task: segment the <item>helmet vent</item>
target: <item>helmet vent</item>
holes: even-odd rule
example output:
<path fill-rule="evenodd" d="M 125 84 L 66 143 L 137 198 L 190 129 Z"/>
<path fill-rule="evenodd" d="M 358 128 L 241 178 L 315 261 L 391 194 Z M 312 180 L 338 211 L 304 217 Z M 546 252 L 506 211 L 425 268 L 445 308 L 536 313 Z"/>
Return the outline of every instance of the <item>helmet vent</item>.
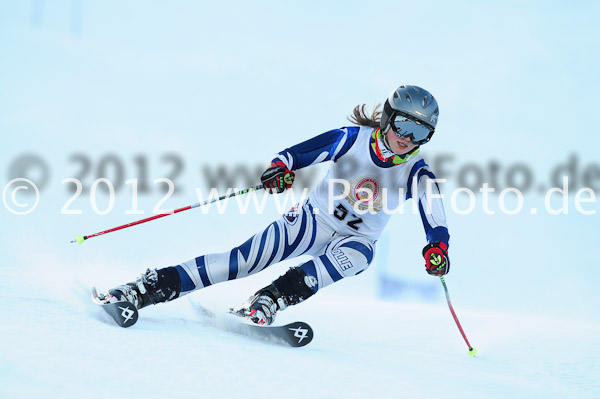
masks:
<path fill-rule="evenodd" d="M 436 98 L 426 90 L 416 86 L 406 85 L 402 85 L 390 93 L 385 103 L 381 123 L 381 128 L 388 127 L 391 118 L 397 114 L 411 116 L 426 124 L 428 124 L 432 131 L 436 126 L 439 112 Z"/>

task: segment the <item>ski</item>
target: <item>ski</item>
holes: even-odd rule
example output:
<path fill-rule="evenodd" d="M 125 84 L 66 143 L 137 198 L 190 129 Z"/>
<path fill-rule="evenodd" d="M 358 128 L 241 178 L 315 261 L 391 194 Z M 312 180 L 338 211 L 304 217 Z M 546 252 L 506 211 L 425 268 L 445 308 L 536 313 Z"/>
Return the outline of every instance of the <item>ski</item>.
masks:
<path fill-rule="evenodd" d="M 119 326 L 125 328 L 130 327 L 136 323 L 138 318 L 138 312 L 135 306 L 131 303 L 127 301 L 109 302 L 104 302 L 99 296 L 95 287 L 92 287 L 92 301 L 103 308 L 114 320 Z"/>
<path fill-rule="evenodd" d="M 295 322 L 280 326 L 262 326 L 253 324 L 238 316 L 226 313 L 218 314 L 196 303 L 192 302 L 209 324 L 217 328 L 263 341 L 294 347 L 301 347 L 305 346 L 311 342 L 314 336 L 312 328 L 306 322 Z"/>

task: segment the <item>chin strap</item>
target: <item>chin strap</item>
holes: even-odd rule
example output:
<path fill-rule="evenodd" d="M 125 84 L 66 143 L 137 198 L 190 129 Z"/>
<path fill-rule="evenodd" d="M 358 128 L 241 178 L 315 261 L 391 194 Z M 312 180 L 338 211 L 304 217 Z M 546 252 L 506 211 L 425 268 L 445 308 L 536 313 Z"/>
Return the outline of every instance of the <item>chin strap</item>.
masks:
<path fill-rule="evenodd" d="M 383 143 L 386 149 L 387 149 L 392 152 L 391 147 L 388 142 L 387 137 L 386 135 L 382 135 L 383 139 Z"/>
<path fill-rule="evenodd" d="M 409 156 L 419 151 L 420 147 L 420 146 L 421 145 L 417 146 L 412 150 L 405 155 L 409 155 Z"/>

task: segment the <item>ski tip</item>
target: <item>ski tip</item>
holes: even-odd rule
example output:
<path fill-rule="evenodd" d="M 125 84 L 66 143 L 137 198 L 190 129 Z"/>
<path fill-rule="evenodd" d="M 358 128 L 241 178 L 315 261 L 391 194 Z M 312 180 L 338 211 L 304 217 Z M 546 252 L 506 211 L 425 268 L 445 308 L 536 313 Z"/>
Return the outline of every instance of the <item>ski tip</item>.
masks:
<path fill-rule="evenodd" d="M 104 305 L 105 304 L 104 302 L 100 300 L 99 295 L 97 291 L 96 287 L 92 287 L 91 292 L 92 301 L 96 304 L 100 305 Z"/>

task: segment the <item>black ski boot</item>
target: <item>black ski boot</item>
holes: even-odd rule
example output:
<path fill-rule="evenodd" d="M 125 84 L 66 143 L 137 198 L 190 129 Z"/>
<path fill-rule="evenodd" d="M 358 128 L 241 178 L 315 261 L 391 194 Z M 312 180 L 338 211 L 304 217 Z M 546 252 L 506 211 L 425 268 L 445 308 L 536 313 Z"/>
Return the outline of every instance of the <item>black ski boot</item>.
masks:
<path fill-rule="evenodd" d="M 146 273 L 137 278 L 135 282 L 131 282 L 124 285 L 120 285 L 110 290 L 104 298 L 107 302 L 115 302 L 125 300 L 135 305 L 138 310 L 149 305 L 172 300 L 178 297 L 180 293 L 181 284 L 178 272 L 173 266 L 159 270 L 155 269 L 153 270 L 147 269 Z"/>
<path fill-rule="evenodd" d="M 238 308 L 229 310 L 231 313 L 245 318 L 256 324 L 263 325 L 268 325 L 272 324 L 278 311 L 301 302 L 314 294 L 313 288 L 309 284 L 310 280 L 301 268 L 296 267 L 291 269 L 267 286 L 257 292 Z"/>
<path fill-rule="evenodd" d="M 269 325 L 273 323 L 277 311 L 281 309 L 271 296 L 267 293 L 262 293 L 259 291 L 237 309 L 231 309 L 231 313 L 245 318 L 258 325 Z"/>

